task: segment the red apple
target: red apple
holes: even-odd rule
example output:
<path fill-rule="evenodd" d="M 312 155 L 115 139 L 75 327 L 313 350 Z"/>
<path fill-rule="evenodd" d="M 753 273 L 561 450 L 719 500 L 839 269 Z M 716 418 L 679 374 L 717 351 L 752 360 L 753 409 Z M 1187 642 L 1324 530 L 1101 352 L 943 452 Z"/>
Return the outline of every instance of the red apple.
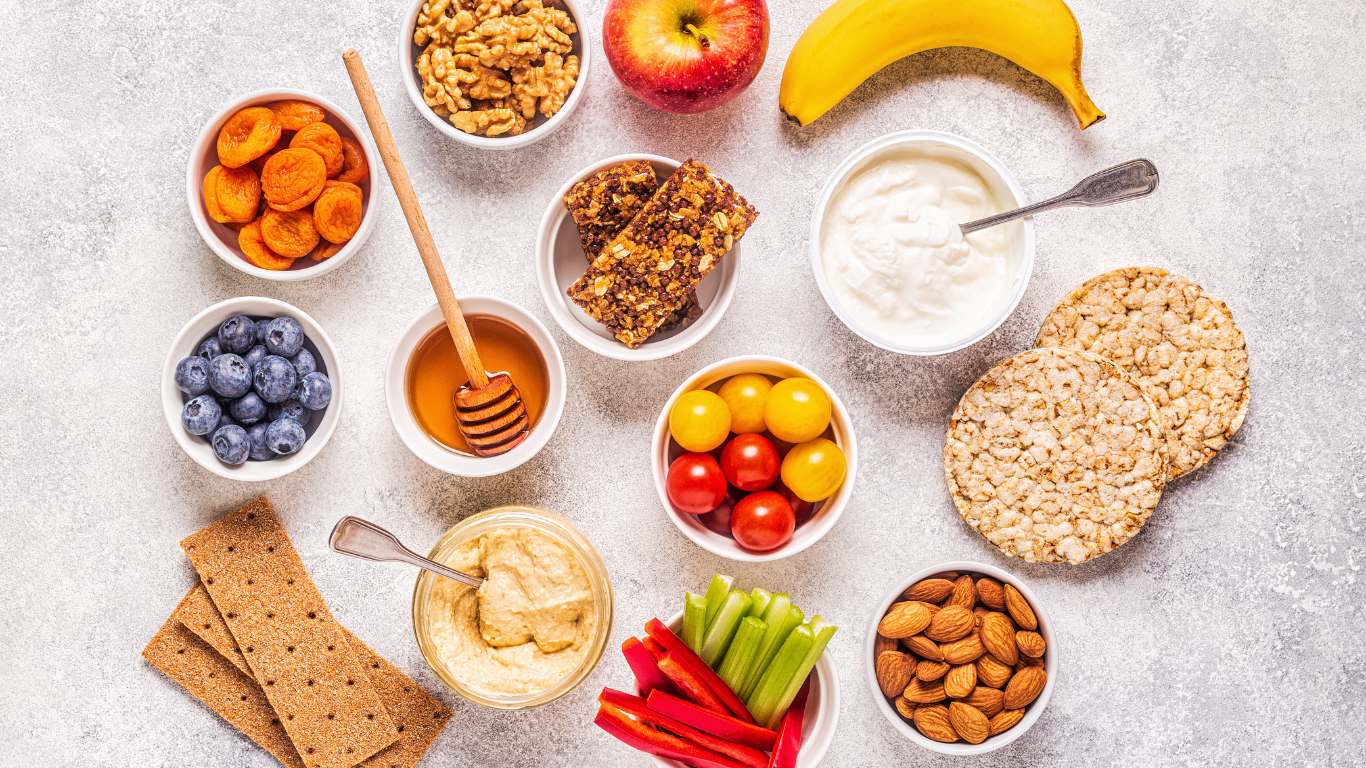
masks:
<path fill-rule="evenodd" d="M 702 113 L 728 102 L 744 90 L 758 74 L 765 59 L 769 34 L 769 21 L 766 0 L 609 0 L 603 23 L 603 44 L 610 66 L 627 91 L 656 109 L 683 114 Z"/>

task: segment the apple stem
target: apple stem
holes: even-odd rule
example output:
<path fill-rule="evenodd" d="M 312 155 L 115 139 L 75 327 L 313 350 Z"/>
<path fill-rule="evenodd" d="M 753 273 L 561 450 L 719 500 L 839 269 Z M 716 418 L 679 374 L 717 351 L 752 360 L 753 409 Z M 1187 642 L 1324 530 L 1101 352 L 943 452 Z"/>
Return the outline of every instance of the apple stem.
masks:
<path fill-rule="evenodd" d="M 709 38 L 704 34 L 701 33 L 693 24 L 689 23 L 684 26 L 686 30 L 697 37 L 700 45 L 703 49 L 709 48 L 710 44 Z"/>

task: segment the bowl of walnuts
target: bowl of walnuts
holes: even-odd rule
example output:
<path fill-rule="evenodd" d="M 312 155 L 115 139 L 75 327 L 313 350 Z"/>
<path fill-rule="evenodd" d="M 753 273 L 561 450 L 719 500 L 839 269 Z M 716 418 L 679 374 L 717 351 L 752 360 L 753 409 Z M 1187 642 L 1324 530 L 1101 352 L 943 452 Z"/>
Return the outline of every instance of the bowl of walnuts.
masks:
<path fill-rule="evenodd" d="M 1018 739 L 1038 720 L 1050 699 L 1057 672 L 1057 654 L 1050 622 L 1034 593 L 1015 576 L 995 566 L 974 562 L 948 562 L 920 571 L 901 582 L 879 605 L 872 618 L 867 635 L 865 653 L 867 677 L 879 708 L 898 731 L 922 747 L 946 755 L 976 755 L 994 751 Z"/>

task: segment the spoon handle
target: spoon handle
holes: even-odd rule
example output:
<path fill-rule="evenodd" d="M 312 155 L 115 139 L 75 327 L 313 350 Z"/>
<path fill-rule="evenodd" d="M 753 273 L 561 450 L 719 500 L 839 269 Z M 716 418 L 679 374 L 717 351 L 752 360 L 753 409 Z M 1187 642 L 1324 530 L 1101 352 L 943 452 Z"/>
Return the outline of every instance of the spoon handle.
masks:
<path fill-rule="evenodd" d="M 449 568 L 419 555 L 406 548 L 393 534 L 374 524 L 353 516 L 346 516 L 338 522 L 329 538 L 329 548 L 338 553 L 377 562 L 390 561 L 401 562 L 421 568 L 475 588 L 482 586 L 483 580 Z"/>
<path fill-rule="evenodd" d="M 1137 159 L 1111 167 L 1087 177 L 1065 193 L 1043 201 L 961 225 L 961 229 L 965 235 L 975 231 L 1051 209 L 1070 206 L 1099 207 L 1136 199 L 1152 194 L 1158 188 L 1159 178 L 1155 165 L 1147 159 Z"/>

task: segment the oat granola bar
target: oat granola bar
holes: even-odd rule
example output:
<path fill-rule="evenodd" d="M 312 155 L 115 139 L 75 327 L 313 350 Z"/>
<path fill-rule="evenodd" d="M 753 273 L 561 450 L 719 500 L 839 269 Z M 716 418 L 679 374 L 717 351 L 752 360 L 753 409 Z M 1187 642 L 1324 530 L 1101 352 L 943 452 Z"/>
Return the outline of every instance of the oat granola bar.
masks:
<path fill-rule="evenodd" d="M 590 264 L 584 274 L 567 293 L 590 316 L 607 326 L 617 339 L 635 349 L 660 330 L 669 317 L 678 311 L 699 283 L 742 236 L 759 214 L 730 185 L 718 178 L 703 165 L 689 159 L 661 186 L 644 209 Z"/>

